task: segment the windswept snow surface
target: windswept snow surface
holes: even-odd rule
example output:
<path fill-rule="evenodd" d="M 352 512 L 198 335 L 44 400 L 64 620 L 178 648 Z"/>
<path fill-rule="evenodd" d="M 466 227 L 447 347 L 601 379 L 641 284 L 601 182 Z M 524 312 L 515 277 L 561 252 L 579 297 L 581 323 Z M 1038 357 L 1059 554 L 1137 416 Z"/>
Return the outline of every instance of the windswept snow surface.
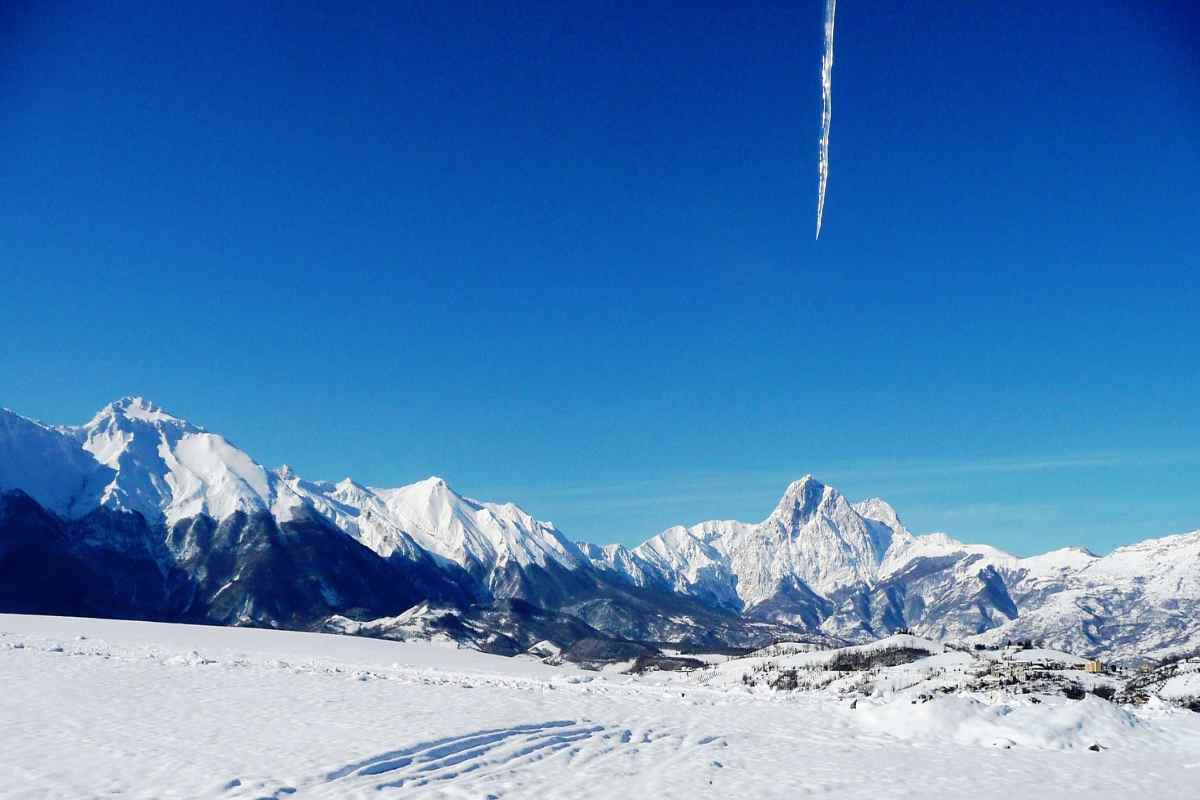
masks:
<path fill-rule="evenodd" d="M 914 705 L 905 694 L 860 699 L 856 710 L 837 696 L 704 684 L 701 673 L 634 676 L 547 666 L 531 658 L 502 658 L 430 643 L 405 643 L 304 633 L 0 614 L 0 717 L 4 722 L 4 756 L 0 760 L 0 797 L 260 798 L 437 797 L 479 798 L 786 797 L 821 795 L 846 798 L 1063 796 L 1189 798 L 1200 794 L 1200 715 L 1155 704 L 1135 713 L 1100 700 L 991 703 L 953 695 Z"/>

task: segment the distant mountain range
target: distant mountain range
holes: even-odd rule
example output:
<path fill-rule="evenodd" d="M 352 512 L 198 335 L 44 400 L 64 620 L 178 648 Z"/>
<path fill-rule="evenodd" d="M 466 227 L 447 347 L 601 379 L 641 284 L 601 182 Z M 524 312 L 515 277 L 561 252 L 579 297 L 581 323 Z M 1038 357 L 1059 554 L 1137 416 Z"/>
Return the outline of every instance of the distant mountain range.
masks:
<path fill-rule="evenodd" d="M 1124 660 L 1164 656 L 1200 646 L 1200 531 L 1141 542 L 1100 557 L 1077 548 L 1021 559 L 988 546 L 964 544 L 944 534 L 913 535 L 883 499 L 855 503 L 808 475 L 790 485 L 774 511 L 761 523 L 714 521 L 666 530 L 635 548 L 577 543 L 511 503 L 485 503 L 459 495 L 439 477 L 392 489 L 302 479 L 286 466 L 270 471 L 220 435 L 206 431 L 141 398 L 127 397 L 107 406 L 82 427 L 51 426 L 0 410 L 0 610 L 346 631 L 385 636 L 445 636 L 497 653 L 560 652 L 581 661 L 654 654 L 658 645 L 750 647 L 781 639 L 868 640 L 906 629 L 931 637 L 987 642 L 1029 638 L 1077 653 Z"/>

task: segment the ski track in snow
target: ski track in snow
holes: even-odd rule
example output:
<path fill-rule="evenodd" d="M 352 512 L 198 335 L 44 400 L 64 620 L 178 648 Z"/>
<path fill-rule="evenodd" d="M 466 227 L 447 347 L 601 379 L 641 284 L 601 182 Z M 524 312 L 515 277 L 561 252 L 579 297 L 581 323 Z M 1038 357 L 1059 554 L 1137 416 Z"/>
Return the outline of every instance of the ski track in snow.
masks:
<path fill-rule="evenodd" d="M 555 720 L 487 730 L 425 742 L 344 766 L 328 774 L 323 784 L 310 790 L 313 797 L 367 796 L 386 789 L 437 790 L 452 783 L 456 792 L 479 797 L 502 786 L 518 785 L 523 792 L 534 793 L 535 785 L 546 783 L 530 772 L 542 766 L 540 762 L 553 760 L 560 769 L 545 770 L 554 777 L 536 793 L 548 792 L 569 795 L 580 788 L 561 777 L 563 771 L 583 772 L 590 781 L 596 769 L 636 758 L 647 758 L 667 769 L 672 761 L 695 754 L 698 749 L 721 747 L 724 743 L 720 737 L 693 739 L 677 732 L 662 732 L 651 728 L 596 724 L 572 720 Z M 712 761 L 709 768 L 720 768 L 719 762 Z"/>
<path fill-rule="evenodd" d="M 848 798 L 962 796 L 1005 799 L 1033 792 L 1059 796 L 1184 798 L 1200 791 L 1200 715 L 1177 711 L 1127 727 L 1098 727 L 1106 750 L 968 746 L 939 737 L 900 738 L 840 701 L 732 687 L 708 688 L 680 675 L 627 676 L 595 673 L 435 645 L 258 630 L 0 615 L 0 706 L 6 756 L 0 760 L 0 798 L 134 797 L 245 800 L 252 798 L 572 798 L 837 796 Z M 880 711 L 907 715 L 908 702 L 879 706 Z M 936 707 L 913 706 L 927 720 Z M 1062 741 L 1079 740 L 1079 731 L 1067 730 Z"/>

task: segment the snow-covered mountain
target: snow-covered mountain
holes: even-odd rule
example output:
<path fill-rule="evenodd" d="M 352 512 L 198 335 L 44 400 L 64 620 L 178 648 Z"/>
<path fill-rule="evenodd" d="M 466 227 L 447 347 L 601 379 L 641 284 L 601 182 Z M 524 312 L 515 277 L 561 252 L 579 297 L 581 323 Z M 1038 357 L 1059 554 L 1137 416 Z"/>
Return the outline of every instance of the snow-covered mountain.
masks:
<path fill-rule="evenodd" d="M 511 621 L 526 606 L 577 618 L 604 635 L 655 641 L 759 642 L 786 630 L 861 641 L 906 628 L 941 638 L 1036 638 L 1079 652 L 1127 656 L 1177 651 L 1200 644 L 1200 532 L 1142 542 L 1101 557 L 1075 548 L 1023 559 L 985 545 L 964 544 L 943 533 L 913 535 L 890 505 L 877 497 L 855 504 L 809 475 L 789 485 L 775 509 L 761 522 L 714 521 L 670 528 L 634 548 L 573 543 L 551 523 L 538 520 L 514 504 L 471 500 L 436 476 L 397 488 L 367 487 L 349 478 L 336 482 L 306 480 L 287 467 L 269 470 L 231 442 L 135 396 L 108 405 L 84 426 L 54 427 L 0 410 L 0 490 L 8 498 L 0 508 L 0 573 L 16 564 L 68 559 L 94 590 L 84 613 L 102 613 L 108 602 L 122 614 L 305 627 L 339 614 L 356 619 L 393 617 L 424 599 L 448 607 L 514 601 L 501 612 L 471 611 L 470 619 L 505 619 L 506 637 L 515 641 L 525 635 Z M 10 594 L 36 590 L 37 581 L 23 580 Z M 143 587 L 131 597 L 124 585 Z"/>
<path fill-rule="evenodd" d="M 588 562 L 578 547 L 549 523 L 537 520 L 513 503 L 497 504 L 466 498 L 454 491 L 443 479 L 436 476 L 397 488 L 385 489 L 365 487 L 348 478 L 338 483 L 304 481 L 286 468 L 276 475 L 294 497 L 319 513 L 372 550 L 385 557 L 418 547 L 447 562 L 456 564 L 480 581 L 491 595 L 503 597 L 520 596 L 517 585 L 527 569 L 574 571 Z"/>
<path fill-rule="evenodd" d="M 788 487 L 776 509 L 760 524 L 716 521 L 669 529 L 632 549 L 612 545 L 587 551 L 594 565 L 640 585 L 655 583 L 738 611 L 750 618 L 816 627 L 828 634 L 851 639 L 875 638 L 905 628 L 941 638 L 1042 639 L 1075 652 L 1125 658 L 1182 651 L 1200 644 L 1200 533 L 1166 537 L 1121 548 L 1102 558 L 1077 547 L 1022 559 L 990 546 L 965 544 L 941 532 L 917 536 L 906 529 L 893 507 L 877 497 L 852 505 L 834 489 L 807 475 Z"/>
<path fill-rule="evenodd" d="M 127 397 L 109 405 L 82 427 L 50 427 L 5 411 L 0 422 L 0 492 L 21 494 L 10 505 L 22 514 L 0 514 L 0 559 L 5 557 L 2 540 L 25 541 L 28 504 L 54 512 L 38 518 L 63 547 L 27 554 L 48 572 L 63 553 L 83 564 L 100 564 L 95 547 L 127 550 L 130 539 L 145 540 L 138 562 L 100 569 L 91 579 L 120 585 L 131 572 L 158 568 L 167 587 L 155 601 L 113 607 L 115 614 L 242 624 L 314 627 L 339 614 L 358 619 L 396 616 L 423 600 L 460 610 L 458 621 L 438 623 L 454 631 L 486 620 L 497 627 L 492 644 L 502 652 L 534 630 L 578 631 L 580 624 L 597 636 L 755 644 L 796 630 L 742 626 L 736 615 L 654 587 L 635 587 L 593 568 L 581 549 L 548 522 L 540 521 L 512 503 L 492 503 L 466 498 L 435 477 L 397 488 L 367 487 L 348 478 L 339 482 L 307 481 L 286 466 L 271 471 L 228 440 L 173 415 L 143 398 Z M 105 615 L 105 601 L 56 596 L 50 605 L 33 603 L 34 610 Z M 483 608 L 511 600 L 499 613 Z"/>
<path fill-rule="evenodd" d="M 82 448 L 115 474 L 102 491 L 100 504 L 110 508 L 139 512 L 150 522 L 165 521 L 168 526 L 181 519 L 204 514 L 220 520 L 236 512 L 251 514 L 272 510 L 279 513 L 294 504 L 273 475 L 222 436 L 208 432 L 170 414 L 141 397 L 126 397 L 105 407 L 86 425 L 61 430 L 81 443 Z"/>
<path fill-rule="evenodd" d="M 1083 653 L 1098 653 L 1129 659 L 1144 655 L 1164 656 L 1188 652 L 1200 646 L 1200 530 L 1189 533 L 1147 540 L 1119 548 L 1102 558 L 1080 549 L 1068 549 L 1017 561 L 1006 574 L 1011 593 L 1022 614 L 978 638 L 986 642 L 1031 638 L 1051 641 L 1061 648 Z"/>
<path fill-rule="evenodd" d="M 747 614 L 765 616 L 809 616 L 813 606 L 828 607 L 851 587 L 874 584 L 886 568 L 892 571 L 907 560 L 897 554 L 914 548 L 934 537 L 914 537 L 903 528 L 892 508 L 879 499 L 855 507 L 838 492 L 809 475 L 789 485 L 774 511 L 763 522 L 752 524 L 733 521 L 711 521 L 688 527 L 673 527 L 630 550 L 609 547 L 593 554 L 597 566 L 622 573 L 639 582 L 656 579 L 669 583 L 677 591 L 720 598 Z"/>
<path fill-rule="evenodd" d="M 228 440 L 174 416 L 143 398 L 128 396 L 107 406 L 83 426 L 50 428 L 5 410 L 0 417 L 0 488 L 20 488 L 62 517 L 79 517 L 97 507 L 138 513 L 151 525 L 171 526 L 202 515 L 220 523 L 236 514 L 268 514 L 280 524 L 314 517 L 323 519 L 382 557 L 430 558 L 441 564 L 458 564 L 496 596 L 521 596 L 520 581 L 527 568 L 573 570 L 588 562 L 578 548 L 549 523 L 539 521 L 515 505 L 487 503 L 466 498 L 453 491 L 444 480 L 434 477 L 394 489 L 367 488 L 348 478 L 338 483 L 306 481 L 286 467 L 270 471 Z"/>

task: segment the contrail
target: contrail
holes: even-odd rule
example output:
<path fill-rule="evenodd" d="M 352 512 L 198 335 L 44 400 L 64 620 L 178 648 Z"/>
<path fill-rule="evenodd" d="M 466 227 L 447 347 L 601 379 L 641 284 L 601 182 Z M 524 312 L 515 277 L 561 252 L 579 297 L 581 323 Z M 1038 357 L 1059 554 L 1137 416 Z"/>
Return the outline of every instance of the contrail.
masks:
<path fill-rule="evenodd" d="M 833 61 L 833 44 L 836 0 L 826 0 L 824 26 L 824 53 L 822 61 L 822 120 L 819 159 L 819 189 L 816 228 L 816 237 L 818 240 L 822 225 L 829 164 L 829 140 L 831 117 L 831 80 Z"/>

